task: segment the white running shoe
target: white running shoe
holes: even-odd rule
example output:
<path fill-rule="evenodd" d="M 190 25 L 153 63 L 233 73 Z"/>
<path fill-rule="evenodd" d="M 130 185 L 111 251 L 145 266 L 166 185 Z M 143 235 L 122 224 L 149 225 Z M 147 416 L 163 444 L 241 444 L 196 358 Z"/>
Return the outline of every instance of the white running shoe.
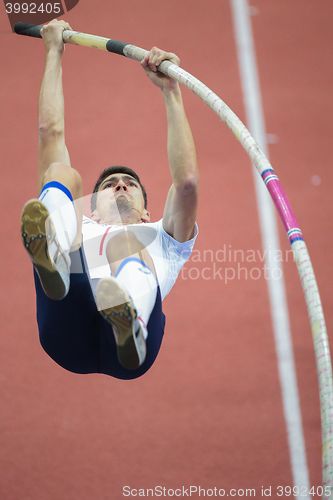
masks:
<path fill-rule="evenodd" d="M 41 285 L 45 293 L 50 299 L 57 300 L 63 299 L 68 293 L 70 282 L 70 258 L 68 254 L 62 250 L 58 242 L 54 228 L 47 209 L 38 199 L 31 199 L 24 205 L 21 216 L 21 234 L 24 245 L 33 263 L 35 269 L 39 277 Z"/>
<path fill-rule="evenodd" d="M 105 320 L 112 326 L 117 347 L 118 360 L 123 367 L 131 370 L 139 368 L 144 361 L 146 356 L 146 343 L 145 338 L 147 334 L 146 326 L 139 319 L 137 322 L 137 312 L 131 298 L 116 279 L 112 277 L 100 279 L 96 289 L 96 302 L 98 310 Z M 136 328 L 139 323 L 139 327 Z"/>

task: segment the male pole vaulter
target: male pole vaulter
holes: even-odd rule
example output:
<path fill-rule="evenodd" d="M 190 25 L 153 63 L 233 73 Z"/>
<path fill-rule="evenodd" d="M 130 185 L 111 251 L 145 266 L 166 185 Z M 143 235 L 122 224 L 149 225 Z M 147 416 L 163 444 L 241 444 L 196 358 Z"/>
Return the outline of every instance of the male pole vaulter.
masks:
<path fill-rule="evenodd" d="M 43 27 L 42 32 L 45 48 L 45 68 L 39 97 L 39 174 L 40 196 L 25 203 L 22 214 L 22 239 L 33 264 L 37 299 L 37 318 L 41 343 L 46 352 L 61 366 L 76 373 L 103 373 L 123 379 L 135 378 L 146 372 L 152 365 L 159 351 L 164 331 L 165 317 L 162 311 L 162 301 L 172 288 L 182 267 L 190 256 L 198 233 L 196 218 L 199 179 L 195 147 L 190 127 L 185 113 L 179 84 L 158 71 L 158 66 L 165 59 L 179 65 L 179 57 L 154 47 L 141 62 L 148 78 L 160 89 L 165 104 L 167 120 L 167 147 L 172 183 L 168 193 L 162 218 L 156 222 L 150 222 L 145 189 L 137 173 L 129 167 L 117 166 L 106 168 L 95 183 L 91 217 L 82 217 L 73 201 L 82 197 L 82 184 L 80 174 L 72 167 L 65 141 L 64 124 L 64 101 L 62 83 L 63 30 L 71 28 L 67 22 L 54 20 Z M 71 273 L 71 261 L 79 256 L 84 264 L 84 272 L 80 274 Z M 149 230 L 155 234 L 145 246 L 139 236 L 143 230 Z M 91 241 L 99 248 L 91 258 Z"/>

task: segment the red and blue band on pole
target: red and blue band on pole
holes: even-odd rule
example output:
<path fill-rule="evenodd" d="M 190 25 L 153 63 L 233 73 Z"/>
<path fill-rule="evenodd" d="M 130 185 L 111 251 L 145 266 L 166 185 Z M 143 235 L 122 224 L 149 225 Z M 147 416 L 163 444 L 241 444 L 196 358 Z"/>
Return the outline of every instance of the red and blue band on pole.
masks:
<path fill-rule="evenodd" d="M 221 98 L 195 77 L 170 61 L 163 61 L 157 69 L 187 87 L 202 99 L 225 123 L 231 130 L 246 151 L 252 162 L 259 172 L 267 188 L 276 207 L 286 231 L 294 256 L 303 289 L 310 322 L 316 358 L 321 410 L 323 485 L 328 487 L 324 492 L 323 498 L 333 498 L 333 385 L 331 359 L 325 321 L 318 288 L 309 254 L 302 233 L 290 204 L 277 175 L 270 163 L 243 123 Z M 140 62 L 148 52 L 146 50 L 131 44 L 94 35 L 64 29 L 63 36 L 64 42 L 109 51 Z M 41 26 L 19 23 L 13 28 L 17 34 L 41 38 Z"/>

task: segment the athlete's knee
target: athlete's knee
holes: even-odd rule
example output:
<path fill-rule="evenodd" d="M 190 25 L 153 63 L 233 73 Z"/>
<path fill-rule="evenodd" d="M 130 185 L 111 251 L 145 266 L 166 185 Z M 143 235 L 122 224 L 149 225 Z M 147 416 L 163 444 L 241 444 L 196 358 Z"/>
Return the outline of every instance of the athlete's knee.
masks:
<path fill-rule="evenodd" d="M 74 198 L 81 196 L 82 192 L 82 181 L 81 176 L 78 171 L 71 167 L 62 163 L 56 162 L 51 164 L 45 172 L 42 179 L 42 184 L 44 185 L 49 182 L 53 181 L 57 181 L 62 183 L 69 189 L 71 193 Z"/>

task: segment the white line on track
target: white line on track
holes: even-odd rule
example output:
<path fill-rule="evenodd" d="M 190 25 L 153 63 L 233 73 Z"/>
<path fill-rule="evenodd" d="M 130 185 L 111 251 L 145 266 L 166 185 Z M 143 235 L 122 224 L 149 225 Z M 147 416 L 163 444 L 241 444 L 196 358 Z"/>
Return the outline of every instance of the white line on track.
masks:
<path fill-rule="evenodd" d="M 283 275 L 282 266 L 278 258 L 280 247 L 274 207 L 271 199 L 257 170 L 253 168 L 258 210 L 262 240 L 267 267 L 271 278 L 267 282 L 272 320 L 277 356 L 279 376 L 281 387 L 284 413 L 287 431 L 290 458 L 294 485 L 301 487 L 304 491 L 309 491 L 309 479 L 297 383 L 285 286 Z M 267 146 L 263 111 L 251 24 L 249 6 L 247 0 L 230 0 L 231 3 L 242 87 L 248 127 L 251 133 L 267 156 Z M 309 495 L 296 498 L 309 499 Z M 275 277 L 281 275 L 281 280 Z"/>

